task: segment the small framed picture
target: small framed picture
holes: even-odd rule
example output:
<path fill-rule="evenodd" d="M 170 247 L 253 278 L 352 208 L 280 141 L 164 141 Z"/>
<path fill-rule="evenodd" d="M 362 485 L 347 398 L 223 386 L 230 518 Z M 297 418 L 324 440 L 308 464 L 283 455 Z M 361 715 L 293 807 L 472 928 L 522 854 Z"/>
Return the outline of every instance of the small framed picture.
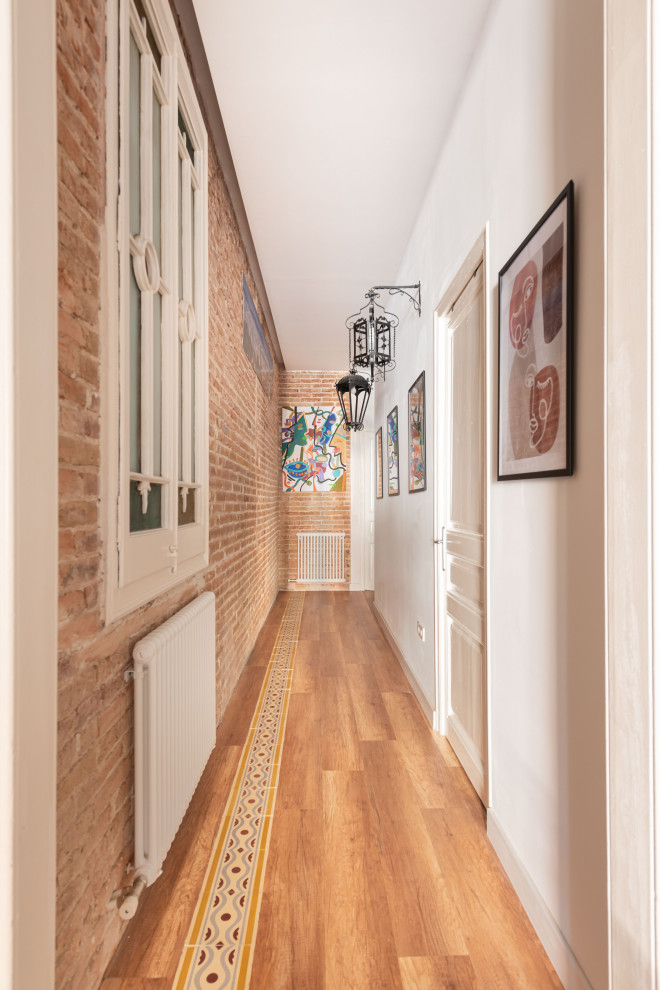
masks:
<path fill-rule="evenodd" d="M 408 391 L 408 415 L 409 425 L 408 462 L 409 492 L 413 493 L 426 490 L 425 422 L 425 371 L 422 372 Z"/>
<path fill-rule="evenodd" d="M 383 462 L 382 439 L 382 428 L 380 426 L 375 435 L 376 453 L 376 498 L 380 500 L 383 496 Z"/>
<path fill-rule="evenodd" d="M 387 417 L 387 442 L 388 464 L 388 495 L 399 495 L 399 450 L 398 427 L 398 406 L 395 406 Z"/>
<path fill-rule="evenodd" d="M 559 476 L 573 474 L 573 184 L 571 180 L 499 273 L 499 333 L 498 480 Z"/>

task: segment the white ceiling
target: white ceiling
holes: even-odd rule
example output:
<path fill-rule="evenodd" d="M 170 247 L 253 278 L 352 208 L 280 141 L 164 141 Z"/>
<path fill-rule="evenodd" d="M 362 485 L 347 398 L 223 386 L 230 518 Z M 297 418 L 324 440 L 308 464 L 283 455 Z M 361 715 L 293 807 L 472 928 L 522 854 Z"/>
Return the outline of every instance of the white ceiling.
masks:
<path fill-rule="evenodd" d="M 348 363 L 345 319 L 361 307 L 368 287 L 394 281 L 478 40 L 490 0 L 215 0 L 193 0 L 286 368 L 342 370 Z"/>

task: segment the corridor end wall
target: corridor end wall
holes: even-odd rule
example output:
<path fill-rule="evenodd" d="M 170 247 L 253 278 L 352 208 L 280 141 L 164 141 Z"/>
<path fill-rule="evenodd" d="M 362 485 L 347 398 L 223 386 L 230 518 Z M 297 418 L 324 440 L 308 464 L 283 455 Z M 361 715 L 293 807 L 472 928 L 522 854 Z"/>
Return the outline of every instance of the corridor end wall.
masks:
<path fill-rule="evenodd" d="M 280 547 L 281 566 L 280 585 L 284 590 L 295 588 L 298 568 L 298 554 L 297 533 L 302 532 L 345 532 L 345 584 L 323 585 L 329 589 L 341 590 L 350 588 L 351 572 L 351 502 L 350 431 L 346 446 L 347 468 L 347 486 L 345 492 L 306 493 L 296 492 L 284 492 L 279 481 L 281 512 Z M 280 407 L 310 405 L 333 406 L 338 404 L 335 382 L 346 372 L 310 371 L 283 371 L 280 377 Z"/>

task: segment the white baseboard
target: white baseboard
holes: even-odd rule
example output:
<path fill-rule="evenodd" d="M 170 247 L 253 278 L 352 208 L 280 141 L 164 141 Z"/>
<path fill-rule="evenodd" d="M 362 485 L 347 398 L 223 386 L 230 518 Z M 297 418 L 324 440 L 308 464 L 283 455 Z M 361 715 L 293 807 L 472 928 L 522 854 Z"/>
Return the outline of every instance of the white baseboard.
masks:
<path fill-rule="evenodd" d="M 392 631 L 376 605 L 375 600 L 371 604 L 375 616 L 407 679 L 431 727 L 434 725 L 434 709 L 427 698 L 404 656 Z"/>
<path fill-rule="evenodd" d="M 487 809 L 487 833 L 495 851 L 503 866 L 565 990 L 594 990 L 572 951 L 558 924 L 524 866 L 510 844 L 497 818 L 492 809 Z"/>

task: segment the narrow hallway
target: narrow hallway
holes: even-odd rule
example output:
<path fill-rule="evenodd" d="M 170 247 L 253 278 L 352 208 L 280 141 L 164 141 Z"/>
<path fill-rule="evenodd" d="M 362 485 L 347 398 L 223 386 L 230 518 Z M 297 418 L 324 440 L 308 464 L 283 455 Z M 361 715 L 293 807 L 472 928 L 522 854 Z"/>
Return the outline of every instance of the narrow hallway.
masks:
<path fill-rule="evenodd" d="M 433 988 L 525 990 L 562 987 L 485 835 L 485 812 L 447 743 L 432 733 L 362 593 L 307 592 L 290 682 L 289 704 L 249 986 L 254 990 L 336 990 L 407 990 Z M 281 593 L 271 611 L 218 730 L 217 744 L 158 881 L 147 890 L 106 972 L 100 990 L 171 990 L 218 832 L 290 595 Z M 239 982 L 222 984 L 214 974 L 199 983 L 193 978 L 185 986 L 246 986 Z"/>

